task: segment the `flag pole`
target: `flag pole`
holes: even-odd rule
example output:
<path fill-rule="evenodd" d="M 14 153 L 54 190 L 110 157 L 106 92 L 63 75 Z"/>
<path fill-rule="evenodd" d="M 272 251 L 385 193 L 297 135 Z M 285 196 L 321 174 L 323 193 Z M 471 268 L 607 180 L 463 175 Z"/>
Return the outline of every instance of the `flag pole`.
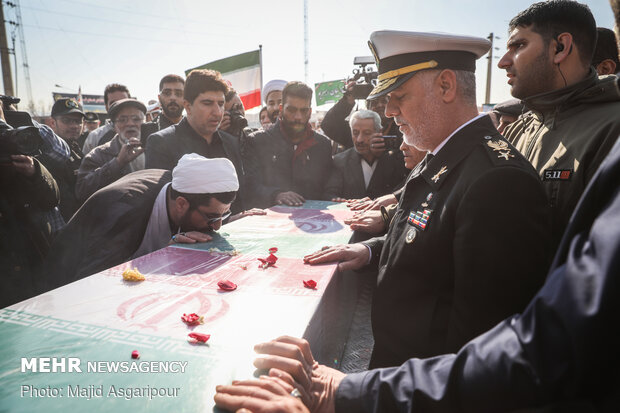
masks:
<path fill-rule="evenodd" d="M 263 65 L 262 50 L 262 46 L 263 45 L 259 44 L 259 58 L 260 76 L 260 80 L 261 88 L 260 92 L 262 93 L 263 85 Z M 263 101 L 263 97 L 261 95 L 261 102 Z"/>

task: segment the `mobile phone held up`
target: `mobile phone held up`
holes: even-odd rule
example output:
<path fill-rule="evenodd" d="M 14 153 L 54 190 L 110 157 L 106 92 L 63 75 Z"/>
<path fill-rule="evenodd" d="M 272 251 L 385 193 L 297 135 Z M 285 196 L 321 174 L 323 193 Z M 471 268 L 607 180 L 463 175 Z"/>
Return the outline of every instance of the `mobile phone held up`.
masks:
<path fill-rule="evenodd" d="M 382 138 L 384 139 L 385 149 L 389 151 L 394 150 L 399 150 L 399 149 L 401 142 L 400 138 L 396 135 L 383 135 Z"/>

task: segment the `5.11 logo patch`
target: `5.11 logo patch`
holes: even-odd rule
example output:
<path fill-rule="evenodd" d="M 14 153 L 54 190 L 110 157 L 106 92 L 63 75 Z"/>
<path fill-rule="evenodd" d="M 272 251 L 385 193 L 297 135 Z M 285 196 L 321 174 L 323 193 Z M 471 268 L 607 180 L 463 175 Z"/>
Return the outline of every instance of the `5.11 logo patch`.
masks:
<path fill-rule="evenodd" d="M 571 179 L 573 172 L 572 170 L 548 169 L 543 172 L 543 181 L 568 181 Z"/>

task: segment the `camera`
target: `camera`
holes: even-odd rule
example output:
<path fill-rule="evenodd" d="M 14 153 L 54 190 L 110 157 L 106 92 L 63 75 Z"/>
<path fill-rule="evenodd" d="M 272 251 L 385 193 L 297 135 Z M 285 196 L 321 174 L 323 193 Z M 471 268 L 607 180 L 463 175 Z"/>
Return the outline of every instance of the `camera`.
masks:
<path fill-rule="evenodd" d="M 401 142 L 398 136 L 396 135 L 385 135 L 381 137 L 385 140 L 384 141 L 385 149 L 388 151 L 399 150 L 399 149 Z"/>
<path fill-rule="evenodd" d="M 231 108 L 229 112 L 230 120 L 230 125 L 227 132 L 239 137 L 244 128 L 248 126 L 248 120 L 243 116 L 243 112 L 241 111 L 240 104 L 234 104 Z"/>
<path fill-rule="evenodd" d="M 40 155 L 44 142 L 37 128 L 32 124 L 32 119 L 28 113 L 17 111 L 11 106 L 20 102 L 20 99 L 12 96 L 0 95 L 0 101 L 2 102 L 4 114 L 7 124 L 16 129 L 6 127 L 0 129 L 0 163 L 12 163 L 11 155 L 22 155 L 33 156 Z"/>
<path fill-rule="evenodd" d="M 358 65 L 360 67 L 352 69 L 353 76 L 346 81 L 354 81 L 356 82 L 351 93 L 354 99 L 366 99 L 374 87 L 378 74 L 373 65 L 375 62 L 373 56 L 358 56 L 354 58 L 354 65 Z"/>

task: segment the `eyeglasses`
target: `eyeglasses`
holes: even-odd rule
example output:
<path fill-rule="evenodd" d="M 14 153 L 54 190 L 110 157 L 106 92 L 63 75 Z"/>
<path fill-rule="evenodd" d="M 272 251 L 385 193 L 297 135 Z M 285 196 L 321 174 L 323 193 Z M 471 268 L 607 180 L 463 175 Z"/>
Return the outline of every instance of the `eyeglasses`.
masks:
<path fill-rule="evenodd" d="M 144 117 L 138 116 L 122 116 L 113 121 L 115 122 L 114 123 L 120 124 L 124 124 L 129 122 L 130 121 L 133 123 L 141 123 L 144 119 Z"/>
<path fill-rule="evenodd" d="M 221 220 L 223 220 L 222 221 L 226 219 L 231 215 L 231 211 L 230 210 L 226 212 L 220 216 L 216 217 L 210 217 L 205 213 L 199 210 L 199 209 L 195 209 L 203 219 L 209 223 L 215 223 Z"/>
<path fill-rule="evenodd" d="M 298 111 L 300 112 L 302 116 L 306 116 L 310 113 L 311 109 L 310 107 L 298 108 L 293 106 L 287 105 L 285 105 L 284 110 L 293 115 L 297 113 Z"/>
<path fill-rule="evenodd" d="M 176 97 L 181 98 L 183 97 L 183 90 L 179 89 L 162 89 L 164 90 L 160 91 L 160 94 L 166 97 L 168 97 L 172 96 L 173 92 Z"/>
<path fill-rule="evenodd" d="M 63 123 L 69 125 L 81 125 L 83 121 L 83 118 L 63 117 L 59 117 L 58 119 Z"/>

